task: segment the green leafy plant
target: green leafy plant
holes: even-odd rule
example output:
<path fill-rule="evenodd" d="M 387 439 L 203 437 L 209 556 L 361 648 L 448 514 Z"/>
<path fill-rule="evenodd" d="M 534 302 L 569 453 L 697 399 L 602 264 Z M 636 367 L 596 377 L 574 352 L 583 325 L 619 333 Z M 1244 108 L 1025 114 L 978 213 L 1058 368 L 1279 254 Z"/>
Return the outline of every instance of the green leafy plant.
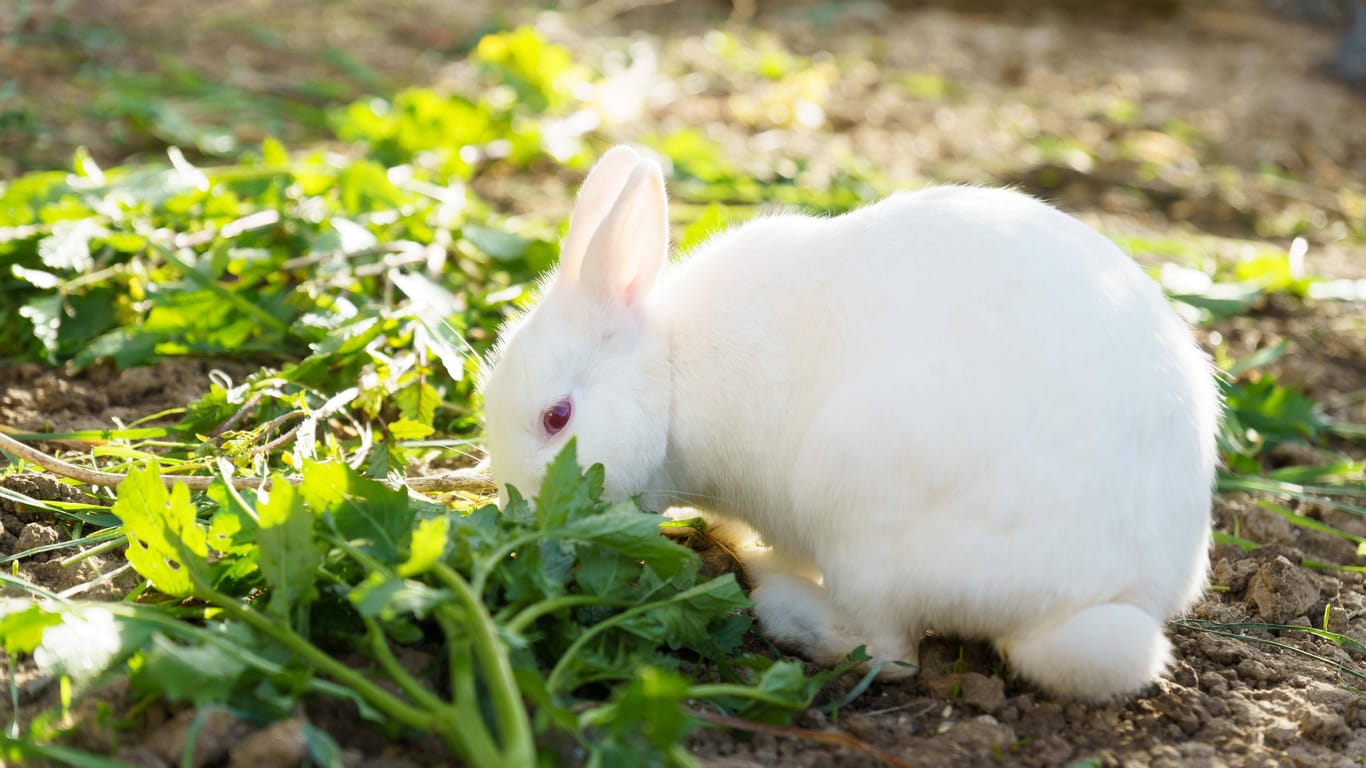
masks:
<path fill-rule="evenodd" d="M 596 761 L 690 763 L 677 744 L 700 723 L 688 708 L 706 702 L 728 714 L 759 718 L 806 707 L 832 672 L 808 679 L 798 664 L 736 651 L 752 620 L 740 611 L 749 605 L 733 576 L 700 580 L 698 555 L 659 535 L 659 519 L 629 503 L 602 502 L 602 467 L 580 473 L 572 444 L 552 463 L 534 509 L 516 494 L 507 506 L 465 510 L 436 505 L 363 477 L 339 462 L 307 462 L 294 483 L 278 473 L 261 489 L 236 491 L 223 475 L 199 498 L 179 483 L 167 490 L 155 461 L 129 473 L 112 508 L 128 541 L 128 561 L 162 598 L 117 605 L 11 601 L 0 624 L 7 651 L 33 653 L 43 668 L 72 680 L 78 690 L 116 674 L 128 674 L 139 691 L 202 707 L 230 705 L 265 719 L 282 716 L 303 695 L 325 695 L 353 701 L 363 714 L 409 731 L 432 734 L 471 766 L 532 765 L 558 742 L 548 734 L 562 731 Z M 413 672 L 397 661 L 400 649 L 424 650 L 432 660 L 429 672 Z M 9 745 L 21 754 L 44 754 L 41 746 L 20 740 Z M 694 677 L 705 667 L 716 682 L 696 683 L 679 673 L 686 665 Z M 107 640 L 93 652 L 87 637 L 94 631 Z M 366 659 L 365 669 L 337 658 L 343 654 Z"/>

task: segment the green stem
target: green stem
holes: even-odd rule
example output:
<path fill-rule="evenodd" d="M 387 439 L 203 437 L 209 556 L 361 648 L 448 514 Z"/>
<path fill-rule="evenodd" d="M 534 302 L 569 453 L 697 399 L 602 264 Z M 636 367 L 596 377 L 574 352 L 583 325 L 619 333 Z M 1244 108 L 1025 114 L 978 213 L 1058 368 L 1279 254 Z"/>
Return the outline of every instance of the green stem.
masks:
<path fill-rule="evenodd" d="M 20 733 L 20 693 L 15 672 L 15 654 L 7 653 L 5 659 L 11 708 L 11 719 L 5 734 L 11 738 L 18 738 Z"/>
<path fill-rule="evenodd" d="M 460 709 L 470 708 L 477 712 L 469 721 L 479 726 L 478 730 L 491 740 L 482 715 L 477 679 L 467 632 L 462 631 L 457 623 L 446 612 L 438 611 L 433 615 L 445 635 L 450 682 L 450 697 L 455 706 Z"/>
<path fill-rule="evenodd" d="M 465 755 L 483 755 L 496 756 L 498 752 L 486 728 L 471 726 L 480 722 L 477 709 L 470 710 L 474 713 L 471 717 L 461 712 L 459 706 L 450 706 L 413 678 L 402 666 L 394 655 L 380 626 L 373 618 L 362 616 L 372 650 L 383 671 L 414 702 L 439 716 L 448 725 L 441 731 L 461 744 L 455 751 Z"/>
<path fill-rule="evenodd" d="M 467 665 L 461 680 L 456 680 L 453 670 L 453 683 L 452 696 L 456 703 L 449 708 L 436 699 L 435 713 L 445 725 L 437 734 L 459 752 L 470 757 L 469 762 L 477 766 L 502 766 L 505 762 L 517 767 L 533 765 L 535 752 L 525 709 L 521 706 L 515 681 L 511 681 L 510 671 L 505 651 L 501 654 L 503 663 L 508 667 L 508 674 L 517 714 L 521 719 L 524 735 L 519 737 L 524 741 L 528 757 L 522 762 L 516 761 L 523 746 L 506 738 L 501 754 L 478 711 L 478 698 L 473 685 L 474 675 Z M 332 543 L 364 567 L 386 578 L 399 578 L 378 561 L 352 545 L 337 533 L 329 538 Z M 495 700 L 495 712 L 503 729 L 513 727 L 513 720 L 507 719 L 498 708 L 500 688 L 495 682 L 496 664 L 480 653 L 490 676 L 489 685 Z M 482 614 L 473 615 L 475 626 L 486 631 L 491 627 L 491 620 L 476 597 L 475 605 Z M 454 646 L 454 623 L 441 622 L 450 648 Z M 446 569 L 460 586 L 468 587 L 458 575 L 442 563 L 436 567 Z M 422 687 L 410 678 L 395 662 L 399 674 L 417 688 Z M 449 586 L 451 581 L 443 574 L 438 574 Z M 480 640 L 476 631 L 473 635 L 477 647 Z M 397 677 L 394 681 L 403 687 L 404 683 Z M 470 749 L 464 753 L 457 743 Z M 498 646 L 494 648 L 495 655 L 502 647 Z M 441 619 L 439 608 L 436 616 Z"/>
<path fill-rule="evenodd" d="M 667 755 L 673 762 L 677 766 L 681 768 L 690 768 L 701 765 L 698 760 L 688 753 L 685 747 L 681 744 L 674 744 L 668 748 Z"/>
<path fill-rule="evenodd" d="M 787 709 L 792 709 L 792 701 L 768 693 L 756 688 L 738 684 L 729 684 L 719 683 L 694 685 L 689 688 L 688 698 L 701 699 L 712 699 L 724 697 L 731 697 L 749 699 L 774 705 Z"/>
<path fill-rule="evenodd" d="M 62 287 L 63 291 L 69 292 L 86 285 L 102 282 L 112 276 L 121 272 L 126 271 L 127 267 L 121 263 L 116 265 L 93 272 L 81 275 L 65 283 Z"/>
<path fill-rule="evenodd" d="M 1334 420 L 1328 424 L 1328 431 L 1342 437 L 1351 438 L 1366 438 L 1366 426 L 1360 425 L 1350 422 Z"/>
<path fill-rule="evenodd" d="M 598 605 L 624 607 L 633 604 L 633 602 L 614 600 L 588 595 L 566 595 L 560 597 L 536 603 L 524 609 L 502 624 L 505 630 L 514 634 L 520 634 L 529 624 L 542 616 L 562 609 L 588 605 Z"/>
<path fill-rule="evenodd" d="M 443 710 L 446 705 L 433 693 L 418 683 L 402 666 L 394 655 L 382 630 L 377 622 L 371 617 L 361 616 L 366 628 L 366 635 L 373 653 L 386 675 L 411 699 L 419 705 L 433 711 Z"/>
<path fill-rule="evenodd" d="M 533 766 L 535 762 L 535 747 L 527 712 L 514 676 L 506 647 L 497 636 L 493 621 L 478 595 L 464 579 L 447 564 L 439 562 L 433 566 L 433 572 L 454 594 L 469 619 L 466 626 L 474 646 L 475 653 L 484 668 L 487 677 L 486 682 L 493 700 L 494 715 L 499 726 L 505 761 L 511 767 Z"/>
<path fill-rule="evenodd" d="M 243 607 L 236 600 L 208 588 L 202 597 L 217 606 L 226 613 L 282 645 L 316 669 L 355 691 L 370 704 L 405 726 L 425 732 L 433 731 L 434 716 L 408 704 L 366 679 L 363 675 L 328 655 L 288 628 L 275 623 L 256 612 Z M 477 764 L 490 765 L 494 763 L 471 760 Z M 449 734 L 437 734 L 448 739 Z"/>
<path fill-rule="evenodd" d="M 195 715 L 186 733 L 179 763 L 180 768 L 192 768 L 195 764 L 195 754 L 199 736 L 205 723 L 210 715 L 220 709 L 216 705 L 197 708 Z"/>
<path fill-rule="evenodd" d="M 247 665 L 269 676 L 282 677 L 291 673 L 282 665 L 257 655 L 226 639 L 223 634 L 207 631 L 188 622 L 169 615 L 161 615 L 161 609 L 148 609 L 143 606 L 113 604 L 109 608 L 126 620 L 140 622 L 161 630 L 171 636 L 216 647 Z M 346 700 L 353 700 L 355 693 L 330 680 L 316 678 L 308 681 L 306 690 Z"/>
<path fill-rule="evenodd" d="M 60 566 L 64 568 L 70 567 L 92 556 L 103 554 L 127 543 L 126 537 L 120 535 L 69 557 L 59 561 Z"/>

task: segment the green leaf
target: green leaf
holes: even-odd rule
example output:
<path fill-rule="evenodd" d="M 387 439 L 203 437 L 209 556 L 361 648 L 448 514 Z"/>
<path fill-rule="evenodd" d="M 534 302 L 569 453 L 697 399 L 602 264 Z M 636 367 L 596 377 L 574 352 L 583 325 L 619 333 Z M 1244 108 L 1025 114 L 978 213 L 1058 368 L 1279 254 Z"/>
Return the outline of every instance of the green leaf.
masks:
<path fill-rule="evenodd" d="M 1237 377 L 1248 371 L 1264 367 L 1280 359 L 1288 349 L 1289 339 L 1285 339 L 1277 344 L 1267 347 L 1260 348 L 1230 367 L 1227 372 L 1230 377 Z"/>
<path fill-rule="evenodd" d="M 1234 276 L 1239 280 L 1254 284 L 1269 292 L 1288 292 L 1303 296 L 1308 293 L 1309 286 L 1313 283 L 1313 279 L 1296 274 L 1290 254 L 1285 252 L 1268 252 L 1237 262 L 1234 266 Z"/>
<path fill-rule="evenodd" d="M 1261 295 L 1260 289 L 1251 287 L 1226 295 L 1202 294 L 1173 294 L 1169 298 L 1209 312 L 1216 318 L 1222 318 L 1233 317 L 1245 314 Z"/>
<path fill-rule="evenodd" d="M 0 608 L 4 612 L 0 619 L 0 641 L 6 654 L 31 653 L 39 645 L 47 628 L 60 624 L 63 620 L 61 614 L 45 610 L 42 605 L 25 600 L 6 600 Z"/>
<path fill-rule="evenodd" d="M 436 606 L 450 602 L 451 598 L 449 591 L 434 589 L 414 580 L 387 578 L 372 572 L 363 582 L 350 592 L 349 599 L 361 615 L 391 620 L 403 614 L 410 614 L 425 618 Z"/>
<path fill-rule="evenodd" d="M 479 41 L 472 58 L 516 91 L 520 101 L 532 111 L 538 112 L 563 106 L 569 102 L 573 85 L 585 79 L 568 50 L 561 46 L 548 42 L 535 27 L 524 26 L 508 32 L 487 35 Z"/>
<path fill-rule="evenodd" d="M 1299 391 L 1279 385 L 1271 377 L 1264 376 L 1246 385 L 1225 385 L 1226 409 L 1244 427 L 1257 430 L 1270 446 L 1280 442 L 1317 436 L 1329 423 L 1319 404 Z"/>
<path fill-rule="evenodd" d="M 343 464 L 336 462 L 305 462 L 299 491 L 308 507 L 317 515 L 329 515 L 338 533 L 363 551 L 386 563 L 396 563 L 411 534 L 415 513 L 408 501 L 406 490 L 393 490 L 378 482 L 361 476 Z"/>
<path fill-rule="evenodd" d="M 338 184 L 344 209 L 348 211 L 361 213 L 400 208 L 403 202 L 403 194 L 389 179 L 384 167 L 376 163 L 365 161 L 359 161 L 345 167 L 338 175 Z"/>
<path fill-rule="evenodd" d="M 645 639 L 665 643 L 674 648 L 702 643 L 709 638 L 709 624 L 730 612 L 750 607 L 750 603 L 731 573 L 697 585 L 648 606 L 618 624 L 621 628 Z"/>
<path fill-rule="evenodd" d="M 539 544 L 536 562 L 538 566 L 537 583 L 543 595 L 552 596 L 563 594 L 570 580 L 575 560 L 575 547 L 569 542 L 557 538 L 555 539 L 543 539 Z"/>
<path fill-rule="evenodd" d="M 691 696 L 689 681 L 677 672 L 644 665 L 626 685 L 618 688 L 609 704 L 586 711 L 579 719 L 580 728 L 604 729 L 610 738 L 630 743 L 639 738 L 659 750 L 664 750 L 681 741 L 700 724 L 697 720 L 689 716 L 684 705 Z M 613 753 L 619 752 L 622 745 L 605 745 Z M 600 750 L 603 746 L 593 745 Z M 648 754 L 640 756 L 648 759 Z"/>
<path fill-rule="evenodd" d="M 581 591 L 608 599 L 624 599 L 635 590 L 643 566 L 639 561 L 612 551 L 601 551 L 583 559 L 576 567 L 574 574 L 575 582 Z"/>
<path fill-rule="evenodd" d="M 90 240 L 95 237 L 104 235 L 107 230 L 95 220 L 83 218 L 82 219 L 59 221 L 52 226 L 52 234 L 40 241 L 38 249 L 40 257 L 44 265 L 52 269 L 82 272 L 90 271 L 94 264 L 90 247 Z"/>
<path fill-rule="evenodd" d="M 247 555 L 257 551 L 255 542 L 259 526 L 249 513 L 222 503 L 211 518 L 207 536 L 207 543 L 216 552 L 226 555 Z"/>
<path fill-rule="evenodd" d="M 320 768 L 343 768 L 344 764 L 342 749 L 329 733 L 306 723 L 303 728 L 306 750 L 310 765 L 314 765 Z"/>
<path fill-rule="evenodd" d="M 450 520 L 446 517 L 439 517 L 419 521 L 412 534 L 409 558 L 401 564 L 398 571 L 401 576 L 410 577 L 426 572 L 444 556 L 449 539 Z"/>
<path fill-rule="evenodd" d="M 551 529 L 561 527 L 572 518 L 587 515 L 596 511 L 595 503 L 602 493 L 604 470 L 597 464 L 582 475 L 578 464 L 575 440 L 571 439 L 548 467 L 537 498 L 536 511 L 541 529 Z"/>
<path fill-rule="evenodd" d="M 196 586 L 208 584 L 207 542 L 204 530 L 199 527 L 187 486 L 178 482 L 169 494 L 160 479 L 159 469 L 155 462 L 149 462 L 144 468 L 132 470 L 118 488 L 117 499 L 111 510 L 122 522 L 129 541 L 127 558 L 137 572 L 163 593 L 184 598 L 193 594 Z"/>
<path fill-rule="evenodd" d="M 63 765 L 75 768 L 131 768 L 131 764 L 122 760 L 97 756 L 78 748 L 57 744 L 41 744 L 21 739 L 15 739 L 0 734 L 0 760 L 8 760 L 10 765 Z"/>
<path fill-rule="evenodd" d="M 707 137 L 701 132 L 692 128 L 684 128 L 661 138 L 652 139 L 649 143 L 670 159 L 676 172 L 710 184 L 724 183 L 735 178 L 736 170 L 726 157 L 724 149 L 719 143 Z"/>
<path fill-rule="evenodd" d="M 561 527 L 561 535 L 581 541 L 592 542 L 616 551 L 628 557 L 642 561 L 662 579 L 666 581 L 691 567 L 696 567 L 697 559 L 692 551 L 676 544 L 659 534 L 660 516 L 642 511 L 632 501 L 618 502 L 600 514 L 574 520 Z"/>
<path fill-rule="evenodd" d="M 262 142 L 261 153 L 262 151 L 262 163 L 269 165 L 287 165 L 289 162 L 289 155 L 284 145 L 276 138 L 272 136 L 267 136 Z"/>
<path fill-rule="evenodd" d="M 1319 520 L 1302 515 L 1283 506 L 1263 499 L 1256 502 L 1261 507 L 1279 515 L 1295 526 L 1311 530 L 1350 542 L 1360 547 L 1366 544 L 1366 538 L 1339 530 Z"/>
<path fill-rule="evenodd" d="M 807 678 L 800 663 L 795 661 L 779 661 L 770 666 L 762 675 L 756 687 L 763 693 L 786 699 L 792 709 L 800 709 L 808 705 L 815 693 L 819 691 L 820 685 Z"/>
<path fill-rule="evenodd" d="M 247 669 L 247 665 L 239 656 L 214 643 L 204 643 L 197 645 L 182 645 L 161 634 L 152 636 L 150 647 L 142 653 L 142 663 L 137 673 L 139 683 L 152 686 L 172 701 L 189 702 L 198 706 L 225 702 Z"/>
<path fill-rule="evenodd" d="M 73 365 L 78 368 L 82 368 L 102 359 L 112 358 L 118 368 L 124 370 L 157 358 L 156 348 L 165 338 L 159 335 L 121 326 L 97 338 L 75 357 Z"/>
<path fill-rule="evenodd" d="M 419 440 L 429 436 L 436 430 L 430 425 L 405 418 L 391 422 L 388 426 L 389 432 L 395 440 Z"/>
<path fill-rule="evenodd" d="M 1215 544 L 1228 544 L 1236 546 L 1245 553 L 1257 548 L 1261 545 L 1256 542 L 1222 531 L 1216 530 L 1212 532 L 1212 537 Z"/>
<path fill-rule="evenodd" d="M 462 236 L 487 255 L 497 261 L 515 261 L 521 259 L 526 253 L 531 241 L 523 237 L 506 231 L 468 223 L 461 231 Z"/>
<path fill-rule="evenodd" d="M 258 523 L 257 542 L 260 552 L 257 566 L 273 590 L 267 611 L 282 617 L 287 616 L 292 608 L 309 600 L 314 595 L 314 577 L 320 558 L 313 536 L 313 516 L 306 507 L 302 496 L 281 474 L 273 477 L 268 499 L 257 507 Z"/>
<path fill-rule="evenodd" d="M 45 351 L 49 362 L 56 362 L 63 309 L 61 296 L 57 293 L 35 297 L 19 309 L 19 314 L 33 325 L 35 338 L 39 341 Z"/>
<path fill-rule="evenodd" d="M 413 422 L 430 427 L 435 417 L 435 411 L 441 400 L 440 393 L 430 384 L 423 381 L 401 389 L 395 394 L 394 399 L 404 420 Z"/>

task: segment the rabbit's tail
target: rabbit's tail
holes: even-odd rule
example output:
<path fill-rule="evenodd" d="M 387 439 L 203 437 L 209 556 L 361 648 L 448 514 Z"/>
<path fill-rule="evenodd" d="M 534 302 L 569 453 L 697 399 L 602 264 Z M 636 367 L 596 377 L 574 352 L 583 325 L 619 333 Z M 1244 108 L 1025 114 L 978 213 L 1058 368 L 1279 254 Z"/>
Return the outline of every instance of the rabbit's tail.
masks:
<path fill-rule="evenodd" d="M 1158 677 L 1170 661 L 1170 644 L 1163 633 L 1161 624 L 1149 613 L 1133 605 L 1118 603 L 1106 603 L 1087 608 L 1058 623 L 1001 640 L 997 645 L 1016 673 L 1051 692 L 1083 700 L 1102 701 L 1136 692 Z"/>

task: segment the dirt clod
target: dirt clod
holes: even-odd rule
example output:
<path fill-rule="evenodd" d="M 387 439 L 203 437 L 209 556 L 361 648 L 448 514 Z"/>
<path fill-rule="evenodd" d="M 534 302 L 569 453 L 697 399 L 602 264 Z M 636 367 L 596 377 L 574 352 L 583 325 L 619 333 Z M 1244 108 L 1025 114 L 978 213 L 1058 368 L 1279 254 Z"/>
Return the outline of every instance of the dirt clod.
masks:
<path fill-rule="evenodd" d="M 1252 576 L 1258 572 L 1260 568 L 1257 562 L 1246 559 L 1230 560 L 1226 558 L 1222 558 L 1217 561 L 1212 569 L 1211 576 L 1211 583 L 1222 586 L 1226 586 L 1231 594 L 1238 595 L 1245 591 Z"/>
<path fill-rule="evenodd" d="M 961 681 L 961 701 L 965 705 L 987 713 L 995 713 L 1005 701 L 1005 687 L 1004 680 L 995 676 L 989 676 L 974 672 L 970 672 L 963 675 Z"/>
<path fill-rule="evenodd" d="M 1261 567 L 1251 580 L 1248 589 L 1248 597 L 1256 606 L 1261 618 L 1270 623 L 1285 623 L 1306 614 L 1309 608 L 1319 599 L 1319 588 L 1299 566 L 1282 557 L 1278 557 Z"/>
<path fill-rule="evenodd" d="M 295 717 L 276 722 L 252 734 L 233 748 L 229 764 L 230 768 L 291 768 L 300 764 L 306 754 L 306 745 L 303 722 Z"/>
<path fill-rule="evenodd" d="M 34 522 L 24 525 L 16 541 L 16 551 L 24 551 L 39 547 L 48 546 L 58 543 L 61 539 L 61 535 L 56 527 L 41 523 Z M 39 558 L 46 558 L 46 555 L 41 554 L 33 556 Z"/>
<path fill-rule="evenodd" d="M 152 749 L 143 745 L 120 748 L 116 755 L 118 760 L 137 768 L 167 768 L 174 763 L 169 763 Z"/>
<path fill-rule="evenodd" d="M 216 709 L 204 712 L 196 735 L 192 731 L 198 714 L 193 710 L 186 710 L 179 713 L 164 727 L 152 733 L 146 745 L 169 764 L 179 765 L 188 740 L 193 735 L 195 740 L 190 764 L 196 768 L 202 768 L 222 762 L 228 755 L 231 748 L 240 741 L 251 728 L 225 711 Z"/>

